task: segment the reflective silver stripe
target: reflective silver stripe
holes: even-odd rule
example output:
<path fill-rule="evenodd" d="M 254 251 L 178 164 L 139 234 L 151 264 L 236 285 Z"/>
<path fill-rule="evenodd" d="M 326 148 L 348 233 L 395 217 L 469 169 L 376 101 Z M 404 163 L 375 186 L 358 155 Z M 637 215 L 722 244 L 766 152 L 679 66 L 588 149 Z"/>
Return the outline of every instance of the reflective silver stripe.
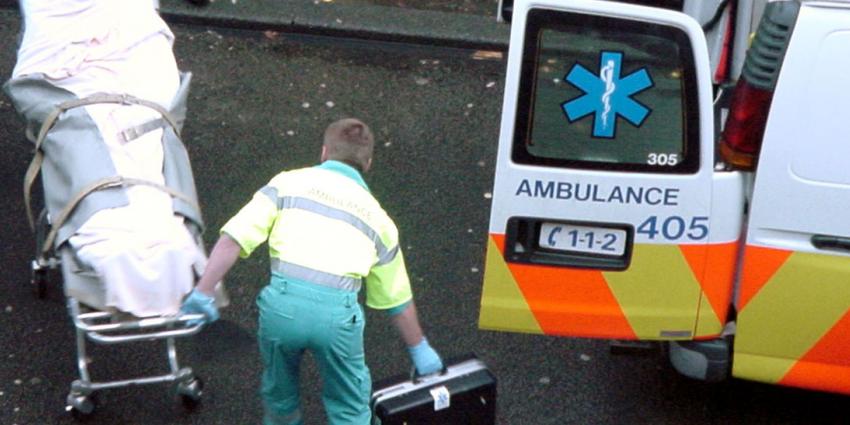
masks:
<path fill-rule="evenodd" d="M 399 250 L 399 246 L 397 245 L 391 250 L 381 253 L 380 249 L 378 252 L 379 260 L 377 264 L 380 265 L 384 265 L 389 263 L 394 260 Z"/>
<path fill-rule="evenodd" d="M 273 187 L 269 186 L 265 186 L 258 191 L 258 192 L 264 195 L 270 199 L 273 203 L 278 204 L 278 202 L 277 189 Z"/>
<path fill-rule="evenodd" d="M 348 276 L 342 276 L 317 270 L 310 268 L 282 261 L 273 257 L 271 260 L 271 268 L 273 272 L 277 272 L 287 277 L 325 286 L 357 292 L 361 287 L 362 279 Z"/>
<path fill-rule="evenodd" d="M 375 244 L 378 260 L 378 265 L 383 265 L 392 261 L 395 257 L 399 249 L 398 244 L 392 249 L 388 249 L 379 236 L 377 232 L 360 218 L 346 211 L 325 205 L 307 198 L 287 196 L 279 198 L 277 189 L 270 186 L 266 186 L 258 191 L 263 194 L 276 203 L 279 209 L 299 209 L 311 212 L 329 218 L 339 220 L 351 225 L 360 231 Z"/>

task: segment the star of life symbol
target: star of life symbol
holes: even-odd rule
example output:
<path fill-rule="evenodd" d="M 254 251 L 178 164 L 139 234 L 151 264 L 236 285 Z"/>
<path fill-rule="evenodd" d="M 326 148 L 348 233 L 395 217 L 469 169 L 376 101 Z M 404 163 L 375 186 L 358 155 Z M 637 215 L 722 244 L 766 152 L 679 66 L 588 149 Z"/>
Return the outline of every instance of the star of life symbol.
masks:
<path fill-rule="evenodd" d="M 621 116 L 635 126 L 640 127 L 650 113 L 650 109 L 632 98 L 632 96 L 653 86 L 653 82 L 645 67 L 621 78 L 621 69 L 623 57 L 622 52 L 602 51 L 600 55 L 600 67 L 598 76 L 580 64 L 576 63 L 565 77 L 566 81 L 585 93 L 561 105 L 570 124 L 593 113 L 593 137 L 604 138 L 615 138 L 617 116 Z"/>

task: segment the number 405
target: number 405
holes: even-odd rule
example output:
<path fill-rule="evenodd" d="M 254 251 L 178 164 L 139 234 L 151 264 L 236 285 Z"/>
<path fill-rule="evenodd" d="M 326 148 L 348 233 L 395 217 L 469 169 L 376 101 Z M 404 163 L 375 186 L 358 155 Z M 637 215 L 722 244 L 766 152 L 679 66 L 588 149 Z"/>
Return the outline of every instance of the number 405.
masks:
<path fill-rule="evenodd" d="M 659 236 L 667 240 L 678 240 L 685 237 L 691 240 L 700 240 L 707 237 L 709 229 L 707 216 L 699 216 L 691 217 L 689 223 L 685 218 L 678 216 L 672 216 L 665 218 L 660 218 L 657 216 L 650 216 L 636 228 L 636 233 L 646 235 L 651 241 Z"/>

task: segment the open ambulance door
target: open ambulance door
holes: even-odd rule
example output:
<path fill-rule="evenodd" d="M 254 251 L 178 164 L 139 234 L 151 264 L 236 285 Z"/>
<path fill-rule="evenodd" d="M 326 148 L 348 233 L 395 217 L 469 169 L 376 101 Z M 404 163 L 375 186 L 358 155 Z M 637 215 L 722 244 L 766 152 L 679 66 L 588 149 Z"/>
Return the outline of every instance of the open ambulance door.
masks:
<path fill-rule="evenodd" d="M 628 340 L 686 340 L 716 338 L 724 327 L 731 302 L 732 284 L 743 212 L 743 185 L 740 173 L 715 171 L 714 126 L 711 77 L 705 38 L 699 25 L 687 15 L 674 11 L 621 3 L 586 0 L 517 0 L 514 7 L 479 325 L 483 329 Z"/>
<path fill-rule="evenodd" d="M 779 72 L 756 170 L 741 276 L 741 288 L 736 301 L 738 312 L 733 363 L 733 376 L 770 383 L 850 394 L 850 175 L 847 112 L 850 108 L 850 98 L 843 94 L 850 93 L 850 57 L 847 53 L 850 37 L 850 7 L 845 4 L 803 4 L 776 5 L 777 9 L 799 8 L 799 14 L 791 17 L 784 28 L 794 28 L 788 43 L 786 58 Z M 778 38 L 773 30 L 770 41 L 775 45 Z"/>

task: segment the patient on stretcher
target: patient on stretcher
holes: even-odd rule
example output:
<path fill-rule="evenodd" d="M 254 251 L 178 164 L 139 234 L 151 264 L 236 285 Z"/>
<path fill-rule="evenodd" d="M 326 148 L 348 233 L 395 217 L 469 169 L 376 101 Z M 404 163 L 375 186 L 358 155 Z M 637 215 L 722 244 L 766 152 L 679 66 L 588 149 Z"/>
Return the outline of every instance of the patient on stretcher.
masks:
<path fill-rule="evenodd" d="M 99 93 L 126 94 L 155 103 L 176 114 L 181 124 L 189 76 L 179 73 L 172 49 L 173 35 L 156 11 L 153 0 L 20 0 L 24 29 L 12 78 L 4 87 L 34 134 L 50 109 L 46 106 Z M 141 317 L 178 313 L 182 297 L 190 291 L 206 260 L 200 241 L 187 228 L 187 221 L 201 228 L 200 214 L 159 188 L 151 185 L 132 185 L 104 190 L 87 196 L 60 229 L 55 245 L 70 244 L 79 263 L 94 270 L 103 284 L 105 306 Z M 62 114 L 42 145 L 45 156 L 42 179 L 48 211 L 55 216 L 81 188 L 99 178 L 120 175 L 169 187 L 197 200 L 185 148 L 156 110 L 136 104 L 100 103 L 80 107 Z"/>

